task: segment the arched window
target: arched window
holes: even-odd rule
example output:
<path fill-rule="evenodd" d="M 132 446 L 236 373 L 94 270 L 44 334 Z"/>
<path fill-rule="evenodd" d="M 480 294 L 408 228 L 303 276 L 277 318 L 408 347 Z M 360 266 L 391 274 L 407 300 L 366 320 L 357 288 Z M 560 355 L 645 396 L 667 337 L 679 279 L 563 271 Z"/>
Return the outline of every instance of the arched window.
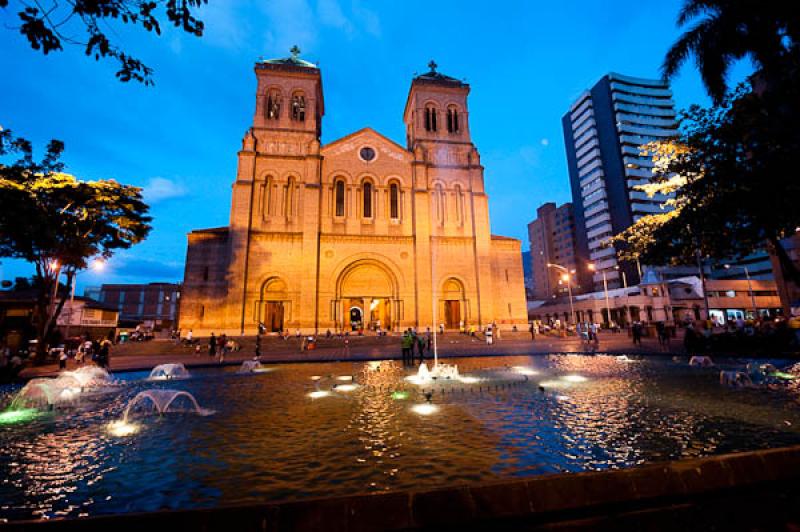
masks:
<path fill-rule="evenodd" d="M 305 121 L 305 116 L 306 104 L 305 97 L 303 93 L 298 91 L 292 95 L 291 108 L 291 116 L 293 120 L 300 121 Z"/>
<path fill-rule="evenodd" d="M 373 214 L 373 187 L 371 182 L 365 181 L 362 186 L 363 202 L 363 218 L 372 218 Z"/>
<path fill-rule="evenodd" d="M 272 177 L 268 176 L 266 179 L 263 190 L 262 201 L 262 211 L 264 216 L 266 217 L 272 214 L 272 210 L 271 206 L 272 200 L 272 190 L 274 181 Z"/>
<path fill-rule="evenodd" d="M 284 212 L 285 216 L 289 217 L 295 215 L 294 195 L 295 197 L 295 179 L 292 177 L 290 177 L 285 187 L 284 194 Z"/>
<path fill-rule="evenodd" d="M 445 195 L 443 187 L 441 184 L 436 184 L 436 199 L 437 221 L 442 225 L 444 224 L 445 216 Z"/>
<path fill-rule="evenodd" d="M 399 219 L 399 213 L 400 209 L 399 202 L 400 198 L 399 185 L 396 183 L 391 183 L 389 189 L 389 194 L 390 216 L 391 219 Z"/>
<path fill-rule="evenodd" d="M 337 180 L 335 184 L 335 216 L 339 217 L 343 217 L 345 214 L 345 184 L 343 180 Z"/>
<path fill-rule="evenodd" d="M 427 131 L 436 132 L 437 130 L 437 111 L 434 105 L 430 104 L 425 107 L 425 128 Z"/>
<path fill-rule="evenodd" d="M 265 117 L 270 120 L 278 120 L 280 115 L 281 97 L 280 90 L 276 88 L 273 88 L 268 91 L 265 110 Z"/>
<path fill-rule="evenodd" d="M 460 185 L 455 185 L 456 217 L 457 221 L 460 225 L 464 223 L 464 195 L 462 189 Z"/>
<path fill-rule="evenodd" d="M 459 124 L 458 111 L 455 106 L 452 105 L 447 107 L 446 123 L 447 121 L 447 131 L 450 133 L 459 133 Z"/>

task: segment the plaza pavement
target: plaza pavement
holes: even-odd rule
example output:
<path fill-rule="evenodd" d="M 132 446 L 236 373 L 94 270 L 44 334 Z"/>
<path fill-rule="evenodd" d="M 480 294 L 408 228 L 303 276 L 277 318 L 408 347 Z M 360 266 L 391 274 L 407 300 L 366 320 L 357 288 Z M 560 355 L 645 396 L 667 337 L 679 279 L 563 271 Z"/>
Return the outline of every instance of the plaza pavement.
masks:
<path fill-rule="evenodd" d="M 310 351 L 300 351 L 300 339 L 292 337 L 286 340 L 276 337 L 262 337 L 261 361 L 267 363 L 376 360 L 401 359 L 400 336 L 377 337 L 373 336 L 349 336 L 347 348 L 341 338 L 319 338 L 315 349 Z M 532 341 L 529 333 L 505 333 L 489 347 L 482 337 L 474 338 L 455 332 L 437 336 L 439 357 L 523 355 L 542 355 L 554 353 L 587 353 L 591 351 L 580 339 L 573 336 L 563 338 L 549 335 L 539 335 Z M 203 338 L 200 342 L 201 353 L 196 353 L 194 348 L 177 344 L 170 340 L 158 339 L 147 342 L 118 345 L 112 348 L 110 367 L 111 371 L 130 370 L 149 370 L 161 363 L 182 363 L 187 367 L 219 365 L 218 358 L 207 356 L 207 339 Z M 631 354 L 684 353 L 681 338 L 672 339 L 669 351 L 665 349 L 653 338 L 643 338 L 641 345 L 634 346 L 628 334 L 601 332 L 598 353 Z M 238 365 L 244 360 L 252 359 L 255 351 L 255 337 L 235 338 L 242 346 L 240 351 L 225 355 L 225 365 Z M 53 375 L 59 371 L 57 365 L 53 364 L 26 368 L 21 374 L 22 378 Z M 68 370 L 77 367 L 71 359 L 68 363 Z"/>

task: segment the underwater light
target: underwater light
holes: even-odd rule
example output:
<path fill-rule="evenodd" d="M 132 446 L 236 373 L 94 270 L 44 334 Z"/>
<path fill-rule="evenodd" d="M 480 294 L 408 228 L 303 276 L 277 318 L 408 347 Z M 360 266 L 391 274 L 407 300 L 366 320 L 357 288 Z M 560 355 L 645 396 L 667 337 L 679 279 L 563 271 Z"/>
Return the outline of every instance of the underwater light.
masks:
<path fill-rule="evenodd" d="M 113 422 L 108 425 L 108 429 L 111 434 L 115 436 L 122 437 L 129 436 L 134 434 L 139 431 L 139 426 L 128 422 L 124 420 L 118 420 L 120 421 Z"/>
<path fill-rule="evenodd" d="M 537 375 L 539 372 L 527 367 L 521 366 L 514 366 L 513 368 L 517 373 L 528 376 Z"/>
<path fill-rule="evenodd" d="M 397 400 L 403 400 L 407 399 L 409 395 L 408 392 L 404 391 L 396 391 L 391 394 L 392 399 Z"/>
<path fill-rule="evenodd" d="M 458 379 L 461 382 L 467 384 L 471 384 L 476 383 L 480 381 L 478 378 L 470 376 L 459 376 Z"/>
<path fill-rule="evenodd" d="M 343 384 L 345 385 L 340 385 L 335 388 L 336 391 L 349 392 L 354 390 L 358 387 L 357 386 L 353 384 Z"/>
<path fill-rule="evenodd" d="M 321 376 L 315 375 L 313 376 L 311 376 L 311 380 L 314 381 L 319 381 L 321 378 Z"/>
<path fill-rule="evenodd" d="M 417 404 L 412 407 L 411 406 L 411 410 L 420 415 L 424 415 L 425 416 L 430 415 L 438 411 L 438 406 L 428 403 L 420 403 L 422 404 Z"/>
<path fill-rule="evenodd" d="M 337 377 L 337 380 L 342 381 L 352 381 L 353 379 L 352 375 L 343 375 Z"/>
<path fill-rule="evenodd" d="M 313 399 L 325 397 L 330 395 L 330 391 L 321 390 L 318 390 L 311 392 L 307 395 Z"/>
<path fill-rule="evenodd" d="M 38 409 L 28 408 L 26 409 L 11 410 L 0 413 L 0 424 L 12 424 L 21 423 L 32 420 L 39 415 Z"/>
<path fill-rule="evenodd" d="M 564 388 L 570 386 L 567 382 L 555 380 L 548 380 L 539 382 L 539 386 L 545 388 Z"/>
<path fill-rule="evenodd" d="M 586 382 L 588 379 L 585 377 L 578 375 L 565 375 L 567 376 L 562 376 L 561 379 L 567 381 L 567 382 L 576 383 Z"/>

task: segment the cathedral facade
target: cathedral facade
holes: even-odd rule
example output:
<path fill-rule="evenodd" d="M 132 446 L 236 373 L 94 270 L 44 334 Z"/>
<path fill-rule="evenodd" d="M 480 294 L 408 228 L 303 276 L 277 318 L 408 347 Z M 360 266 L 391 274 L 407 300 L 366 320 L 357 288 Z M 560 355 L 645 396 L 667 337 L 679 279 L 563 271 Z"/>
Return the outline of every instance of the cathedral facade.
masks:
<path fill-rule="evenodd" d="M 324 110 L 321 71 L 314 65 L 298 58 L 296 51 L 288 58 L 256 63 L 257 90 L 254 120 L 243 140 L 233 192 L 229 226 L 190 232 L 180 310 L 180 328 L 195 333 L 255 334 L 260 322 L 271 332 L 300 330 L 307 333 L 361 329 L 399 330 L 443 325 L 447 328 L 495 323 L 502 329 L 525 328 L 527 321 L 520 240 L 490 234 L 488 203 L 479 153 L 471 141 L 467 108 L 468 85 L 435 70 L 413 78 L 403 116 L 406 127 L 406 148 L 367 127 L 326 145 L 320 145 L 320 128 Z"/>

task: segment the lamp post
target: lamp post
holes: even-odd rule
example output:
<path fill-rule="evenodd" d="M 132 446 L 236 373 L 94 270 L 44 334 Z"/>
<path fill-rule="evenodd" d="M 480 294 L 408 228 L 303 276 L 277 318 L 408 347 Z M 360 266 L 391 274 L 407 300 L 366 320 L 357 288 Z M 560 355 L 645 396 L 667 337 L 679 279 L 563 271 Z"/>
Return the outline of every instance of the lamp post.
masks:
<path fill-rule="evenodd" d="M 610 329 L 611 326 L 611 311 L 609 295 L 607 283 L 606 271 L 603 269 L 601 272 L 603 280 L 604 291 L 606 303 L 607 311 L 608 325 Z M 596 264 L 590 263 L 588 267 L 590 271 L 594 272 L 598 271 L 597 270 Z"/>
<path fill-rule="evenodd" d="M 74 300 L 76 285 L 77 271 L 72 271 L 70 274 L 70 282 L 71 286 L 69 310 L 69 318 L 68 318 L 64 337 L 69 338 L 73 318 L 74 308 Z M 105 262 L 97 258 L 91 265 L 92 269 L 100 273 L 105 267 Z"/>
<path fill-rule="evenodd" d="M 566 281 L 568 289 L 569 298 L 570 304 L 570 309 L 571 317 L 573 324 L 576 324 L 574 308 L 573 301 L 573 297 L 571 289 L 571 272 L 565 267 L 557 264 L 547 263 L 547 267 L 551 267 L 563 272 L 562 280 Z"/>
<path fill-rule="evenodd" d="M 747 280 L 748 286 L 748 291 L 751 299 L 751 303 L 753 310 L 753 318 L 755 321 L 758 317 L 758 311 L 755 299 L 754 292 L 752 288 L 751 278 L 747 266 L 738 266 L 743 269 Z M 731 269 L 731 265 L 725 263 L 724 268 L 727 269 Z"/>

